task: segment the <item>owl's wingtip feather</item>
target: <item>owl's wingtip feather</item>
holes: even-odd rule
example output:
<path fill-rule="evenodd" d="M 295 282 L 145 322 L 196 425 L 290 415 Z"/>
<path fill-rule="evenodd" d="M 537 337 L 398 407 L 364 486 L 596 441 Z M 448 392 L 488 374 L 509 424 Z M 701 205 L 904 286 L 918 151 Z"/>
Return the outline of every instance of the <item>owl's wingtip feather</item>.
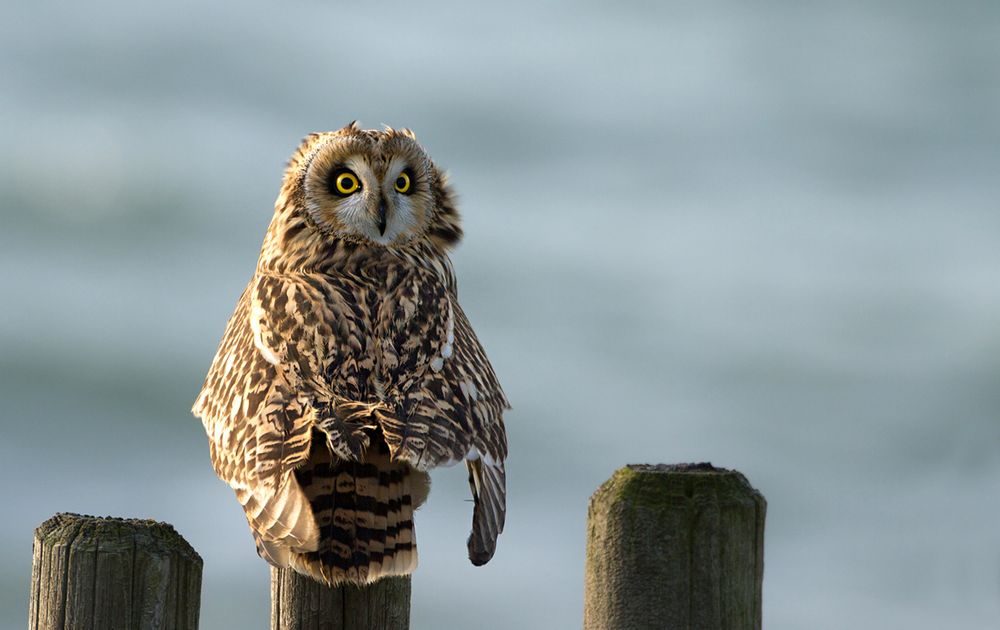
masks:
<path fill-rule="evenodd" d="M 492 465 L 487 464 L 480 458 L 466 460 L 469 473 L 469 481 L 475 501 L 474 505 L 472 529 L 467 544 L 470 562 L 476 566 L 482 566 L 491 560 L 495 553 L 498 539 L 504 528 L 506 507 L 505 502 L 506 495 L 505 474 L 502 460 Z"/>
<path fill-rule="evenodd" d="M 479 546 L 480 542 L 476 538 L 474 534 L 470 534 L 467 544 L 470 562 L 475 566 L 482 566 L 486 564 L 491 560 L 495 553 L 495 542 L 491 547 L 483 548 Z"/>

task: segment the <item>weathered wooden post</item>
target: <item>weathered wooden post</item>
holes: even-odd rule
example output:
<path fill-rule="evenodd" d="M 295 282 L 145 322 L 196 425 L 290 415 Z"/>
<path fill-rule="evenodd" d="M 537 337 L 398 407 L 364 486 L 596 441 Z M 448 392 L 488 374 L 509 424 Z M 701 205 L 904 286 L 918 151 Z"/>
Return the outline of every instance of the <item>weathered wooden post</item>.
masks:
<path fill-rule="evenodd" d="M 271 568 L 271 597 L 272 603 L 271 630 L 405 630 L 409 629 L 411 581 L 409 576 L 383 578 L 363 587 L 351 586 L 327 587 L 290 569 Z"/>
<path fill-rule="evenodd" d="M 150 520 L 103 518 L 60 513 L 41 524 L 35 531 L 29 622 L 29 630 L 197 630 L 199 618 L 202 560 L 192 547 L 169 525 Z"/>
<path fill-rule="evenodd" d="M 709 464 L 685 464 L 677 465 L 630 465 L 617 471 L 591 498 L 588 517 L 584 630 L 698 629 L 703 630 L 761 630 L 761 602 L 766 501 L 739 472 L 715 468 Z"/>

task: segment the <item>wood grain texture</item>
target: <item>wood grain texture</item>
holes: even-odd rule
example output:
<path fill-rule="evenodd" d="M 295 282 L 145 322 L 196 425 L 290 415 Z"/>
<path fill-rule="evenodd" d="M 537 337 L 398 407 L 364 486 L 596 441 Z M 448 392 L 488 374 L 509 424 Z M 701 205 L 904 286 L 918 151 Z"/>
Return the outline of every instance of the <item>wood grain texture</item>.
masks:
<path fill-rule="evenodd" d="M 760 630 L 762 621 L 761 602 L 766 501 L 739 472 L 715 468 L 708 464 L 686 464 L 678 465 L 631 465 L 617 471 L 592 497 L 589 505 L 584 618 L 584 630 L 644 630 L 649 629 Z"/>
<path fill-rule="evenodd" d="M 366 586 L 344 585 L 328 587 L 291 570 L 271 567 L 271 595 L 272 601 L 271 630 L 405 630 L 409 629 L 411 581 L 409 576 L 382 578 Z"/>
<path fill-rule="evenodd" d="M 78 630 L 98 628 L 102 630 L 197 630 L 199 618 L 202 560 L 194 550 L 170 525 L 149 520 L 103 518 L 63 513 L 48 519 L 36 529 L 34 539 L 31 596 L 29 606 L 29 630 Z"/>

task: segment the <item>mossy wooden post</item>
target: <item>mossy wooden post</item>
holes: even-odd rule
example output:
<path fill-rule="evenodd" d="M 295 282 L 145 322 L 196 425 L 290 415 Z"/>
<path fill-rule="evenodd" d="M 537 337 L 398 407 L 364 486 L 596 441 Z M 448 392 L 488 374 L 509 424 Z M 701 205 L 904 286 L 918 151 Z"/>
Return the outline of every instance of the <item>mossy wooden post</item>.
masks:
<path fill-rule="evenodd" d="M 584 630 L 644 630 L 648 629 L 761 630 L 761 602 L 766 501 L 739 472 L 715 468 L 708 464 L 684 464 L 680 465 L 631 465 L 619 470 L 597 490 L 590 500 L 585 581 Z"/>
<path fill-rule="evenodd" d="M 405 630 L 409 629 L 411 581 L 409 576 L 383 578 L 363 587 L 347 585 L 331 588 L 325 586 L 290 569 L 271 568 L 271 630 Z"/>
<path fill-rule="evenodd" d="M 194 550 L 170 525 L 153 521 L 58 514 L 39 526 L 35 531 L 29 621 L 29 630 L 197 630 L 199 617 L 202 560 Z"/>

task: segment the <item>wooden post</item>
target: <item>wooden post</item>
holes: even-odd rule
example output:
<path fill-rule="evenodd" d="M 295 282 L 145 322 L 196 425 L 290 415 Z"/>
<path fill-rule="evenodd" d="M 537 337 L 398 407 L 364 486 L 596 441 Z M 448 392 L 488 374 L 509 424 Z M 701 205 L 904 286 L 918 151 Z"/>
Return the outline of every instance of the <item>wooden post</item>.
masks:
<path fill-rule="evenodd" d="M 170 525 L 150 520 L 103 518 L 60 513 L 41 524 L 35 531 L 29 621 L 29 630 L 197 630 L 199 616 L 202 560 L 194 550 Z"/>
<path fill-rule="evenodd" d="M 271 597 L 272 601 L 271 630 L 409 630 L 411 581 L 409 576 L 383 578 L 363 587 L 348 585 L 331 588 L 321 584 L 290 569 L 280 569 L 271 567 Z"/>
<path fill-rule="evenodd" d="M 715 468 L 708 464 L 676 465 L 631 465 L 619 470 L 595 492 L 590 501 L 585 582 L 584 630 L 644 630 L 648 629 L 761 630 L 761 601 L 766 501 L 739 472 Z"/>

